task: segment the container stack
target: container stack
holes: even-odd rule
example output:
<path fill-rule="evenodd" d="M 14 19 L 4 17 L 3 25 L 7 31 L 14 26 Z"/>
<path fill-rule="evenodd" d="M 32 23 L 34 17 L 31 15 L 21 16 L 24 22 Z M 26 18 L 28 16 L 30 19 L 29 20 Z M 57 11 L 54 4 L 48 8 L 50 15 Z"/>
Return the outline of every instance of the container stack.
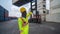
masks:
<path fill-rule="evenodd" d="M 0 21 L 7 21 L 8 19 L 8 11 L 4 8 L 1 6 L 0 7 Z"/>

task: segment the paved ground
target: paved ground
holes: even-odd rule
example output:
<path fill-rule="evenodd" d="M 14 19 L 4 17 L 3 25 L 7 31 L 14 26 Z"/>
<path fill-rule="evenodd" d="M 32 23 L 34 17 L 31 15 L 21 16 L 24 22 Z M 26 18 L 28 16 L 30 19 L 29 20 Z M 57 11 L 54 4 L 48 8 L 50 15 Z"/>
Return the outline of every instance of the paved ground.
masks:
<path fill-rule="evenodd" d="M 16 20 L 10 20 L 12 21 L 2 22 L 0 24 L 0 34 L 19 34 L 17 22 Z"/>
<path fill-rule="evenodd" d="M 42 24 L 30 23 L 30 27 L 29 34 L 60 34 L 60 24 L 58 23 L 46 23 L 42 22 L 44 23 Z M 17 22 L 17 20 L 12 20 L 10 21 L 4 22 L 0 22 L 0 34 L 19 34 Z"/>
<path fill-rule="evenodd" d="M 60 24 L 55 24 L 57 23 L 53 24 L 55 23 L 50 23 L 38 24 L 31 23 L 30 28 L 30 32 L 28 33 L 33 34 L 60 34 Z"/>

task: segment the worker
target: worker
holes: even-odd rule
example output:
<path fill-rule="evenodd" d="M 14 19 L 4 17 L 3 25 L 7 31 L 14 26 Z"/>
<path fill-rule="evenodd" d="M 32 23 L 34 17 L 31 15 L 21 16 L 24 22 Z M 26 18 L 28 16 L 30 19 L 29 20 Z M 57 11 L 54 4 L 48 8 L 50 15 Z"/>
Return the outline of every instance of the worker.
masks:
<path fill-rule="evenodd" d="M 31 14 L 32 16 L 32 12 L 26 13 L 26 10 L 23 6 L 22 8 L 21 6 L 20 11 L 22 15 L 19 19 L 18 17 L 18 23 L 20 34 L 28 34 L 29 30 L 29 24 L 28 19 L 30 16 Z"/>

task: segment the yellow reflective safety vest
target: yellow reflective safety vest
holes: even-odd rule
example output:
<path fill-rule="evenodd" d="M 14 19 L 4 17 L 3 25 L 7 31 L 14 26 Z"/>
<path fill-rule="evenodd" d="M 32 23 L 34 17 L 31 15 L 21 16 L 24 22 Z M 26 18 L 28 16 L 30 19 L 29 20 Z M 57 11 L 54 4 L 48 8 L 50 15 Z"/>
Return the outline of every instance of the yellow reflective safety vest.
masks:
<path fill-rule="evenodd" d="M 28 34 L 29 30 L 29 22 L 28 21 L 29 16 L 33 13 L 31 12 L 30 12 L 25 16 L 27 17 L 22 19 L 25 19 L 23 20 L 27 22 L 25 23 L 28 23 L 28 24 L 27 24 L 23 27 L 22 26 L 23 22 L 21 18 L 18 18 L 18 25 L 20 32 L 21 30 L 23 31 L 19 33 L 22 34 Z"/>

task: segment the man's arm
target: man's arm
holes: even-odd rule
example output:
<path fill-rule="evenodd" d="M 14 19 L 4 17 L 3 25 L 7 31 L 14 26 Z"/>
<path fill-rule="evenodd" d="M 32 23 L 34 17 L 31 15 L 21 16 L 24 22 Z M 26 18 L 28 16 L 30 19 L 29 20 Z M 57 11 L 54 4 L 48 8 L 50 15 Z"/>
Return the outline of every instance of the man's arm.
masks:
<path fill-rule="evenodd" d="M 18 27 L 20 31 L 22 28 L 22 22 L 20 18 L 18 18 Z"/>
<path fill-rule="evenodd" d="M 27 19 L 31 14 L 32 16 L 32 12 L 29 12 L 26 16 Z"/>

